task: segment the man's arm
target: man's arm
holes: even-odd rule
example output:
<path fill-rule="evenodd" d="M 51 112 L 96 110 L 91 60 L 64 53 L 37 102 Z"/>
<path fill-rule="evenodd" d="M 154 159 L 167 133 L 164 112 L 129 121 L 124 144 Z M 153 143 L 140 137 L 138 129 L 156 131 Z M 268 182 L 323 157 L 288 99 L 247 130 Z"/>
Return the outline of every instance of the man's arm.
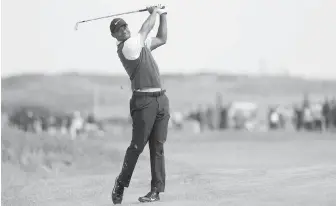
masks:
<path fill-rule="evenodd" d="M 151 40 L 150 49 L 153 50 L 165 44 L 167 40 L 167 24 L 166 13 L 164 13 L 160 15 L 160 23 L 156 37 L 153 37 Z"/>
<path fill-rule="evenodd" d="M 156 20 L 156 15 L 158 11 L 159 10 L 155 7 L 151 7 L 147 10 L 150 12 L 150 16 L 146 19 L 141 28 L 139 32 L 140 36 L 141 46 L 144 46 L 146 40 L 148 35 L 153 28 L 155 24 Z"/>

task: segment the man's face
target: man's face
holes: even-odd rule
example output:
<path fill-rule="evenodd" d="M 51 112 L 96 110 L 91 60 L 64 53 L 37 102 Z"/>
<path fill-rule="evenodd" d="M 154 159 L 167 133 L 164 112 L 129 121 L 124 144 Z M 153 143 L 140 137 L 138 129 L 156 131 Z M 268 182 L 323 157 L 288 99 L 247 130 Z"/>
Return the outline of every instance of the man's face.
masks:
<path fill-rule="evenodd" d="M 128 39 L 129 37 L 130 39 L 131 34 L 129 29 L 127 25 L 124 25 L 122 26 L 116 31 L 112 34 L 114 38 L 115 37 L 118 41 L 123 41 Z"/>

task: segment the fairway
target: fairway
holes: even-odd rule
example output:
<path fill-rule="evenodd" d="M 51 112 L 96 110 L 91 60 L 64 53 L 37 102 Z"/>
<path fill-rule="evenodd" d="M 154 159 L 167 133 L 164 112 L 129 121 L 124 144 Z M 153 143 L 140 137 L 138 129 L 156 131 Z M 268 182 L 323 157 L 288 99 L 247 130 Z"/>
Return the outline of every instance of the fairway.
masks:
<path fill-rule="evenodd" d="M 171 132 L 165 148 L 167 177 L 166 192 L 161 195 L 161 202 L 142 205 L 247 205 L 282 205 L 313 205 L 336 205 L 336 139 L 334 134 L 285 133 L 281 132 L 265 133 L 253 133 L 228 131 L 226 132 L 216 132 L 194 135 L 178 132 Z M 90 173 L 59 177 L 55 179 L 41 180 L 25 186 L 19 186 L 13 187 L 2 194 L 2 205 L 98 205 L 112 205 L 110 194 L 121 164 L 121 162 L 106 162 L 102 167 L 92 168 Z M 137 200 L 139 196 L 148 192 L 150 179 L 149 154 L 147 146 L 139 160 L 129 188 L 125 190 L 123 205 L 140 205 Z M 129 134 L 123 138 L 119 138 L 105 142 L 106 146 L 118 149 L 122 157 L 129 142 Z"/>

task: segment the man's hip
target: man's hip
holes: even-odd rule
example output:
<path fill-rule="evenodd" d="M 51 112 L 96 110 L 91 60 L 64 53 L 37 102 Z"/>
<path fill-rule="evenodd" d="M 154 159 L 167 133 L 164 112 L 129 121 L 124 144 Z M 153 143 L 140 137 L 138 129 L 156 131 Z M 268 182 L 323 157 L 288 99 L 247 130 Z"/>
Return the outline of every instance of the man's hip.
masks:
<path fill-rule="evenodd" d="M 142 89 L 134 90 L 132 96 L 132 97 L 135 96 L 146 96 L 155 97 L 159 97 L 165 94 L 166 92 L 166 90 L 165 89 L 157 88 L 149 88 L 145 89 Z"/>
<path fill-rule="evenodd" d="M 140 108 L 144 105 L 146 105 L 158 99 L 160 99 L 164 98 L 168 100 L 168 98 L 166 95 L 166 91 L 165 89 L 162 89 L 154 91 L 152 90 L 140 90 L 142 91 L 137 90 L 133 91 L 132 96 L 130 100 L 131 108 L 133 107 L 134 108 L 140 107 Z"/>

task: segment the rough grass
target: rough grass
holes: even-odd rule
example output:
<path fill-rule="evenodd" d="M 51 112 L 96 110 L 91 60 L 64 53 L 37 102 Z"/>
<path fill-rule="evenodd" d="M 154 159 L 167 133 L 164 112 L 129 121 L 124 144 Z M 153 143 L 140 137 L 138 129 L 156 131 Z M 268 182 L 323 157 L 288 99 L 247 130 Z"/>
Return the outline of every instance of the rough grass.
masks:
<path fill-rule="evenodd" d="M 115 149 L 107 147 L 103 142 L 108 140 L 92 136 L 87 139 L 70 140 L 69 136 L 51 136 L 45 133 L 39 134 L 25 133 L 16 129 L 11 128 L 7 126 L 2 126 L 1 150 L 2 154 L 2 183 L 3 189 L 17 185 L 23 185 L 40 178 L 53 178 L 59 176 L 77 174 L 79 170 L 83 173 L 88 172 L 94 168 L 105 162 L 111 163 L 121 159 L 120 153 Z"/>

